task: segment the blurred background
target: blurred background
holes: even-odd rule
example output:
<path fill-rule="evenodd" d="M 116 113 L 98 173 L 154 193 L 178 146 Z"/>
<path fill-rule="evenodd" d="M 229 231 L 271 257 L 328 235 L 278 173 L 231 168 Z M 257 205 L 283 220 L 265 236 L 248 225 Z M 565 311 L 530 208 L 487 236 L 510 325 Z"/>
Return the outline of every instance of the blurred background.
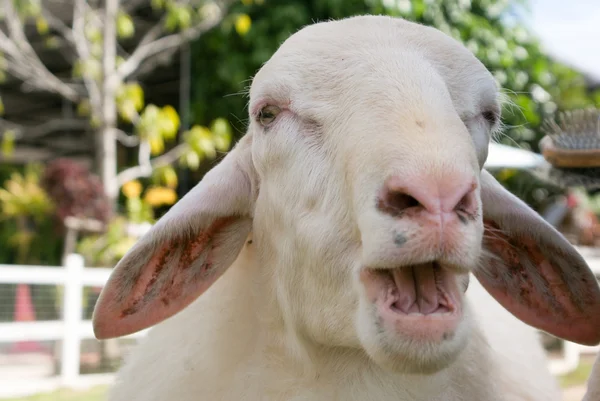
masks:
<path fill-rule="evenodd" d="M 436 27 L 464 43 L 492 72 L 512 103 L 503 110 L 504 131 L 497 142 L 537 154 L 542 122 L 559 112 L 600 105 L 600 2 L 591 0 L 317 0 L 0 0 L 0 399 L 53 401 L 64 400 L 96 401 L 104 399 L 106 388 L 127 352 L 141 335 L 101 342 L 94 340 L 89 320 L 96 300 L 110 270 L 131 246 L 229 150 L 244 132 L 247 121 L 246 92 L 252 76 L 290 34 L 311 22 L 368 13 L 398 16 Z M 583 253 L 593 267 L 600 263 L 600 195 L 576 188 L 566 190 L 540 181 L 526 170 L 511 167 L 512 159 L 492 171 L 506 187 L 552 221 Z M 565 389 L 565 400 L 581 400 L 590 368 L 598 347 L 579 347 L 542 334 L 551 367 Z"/>

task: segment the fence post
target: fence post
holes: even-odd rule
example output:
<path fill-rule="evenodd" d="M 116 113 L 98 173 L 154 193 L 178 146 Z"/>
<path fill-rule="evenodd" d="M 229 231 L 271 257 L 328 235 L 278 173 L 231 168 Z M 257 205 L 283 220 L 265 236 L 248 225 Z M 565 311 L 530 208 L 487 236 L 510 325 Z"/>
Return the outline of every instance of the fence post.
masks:
<path fill-rule="evenodd" d="M 66 270 L 63 301 L 64 331 L 63 337 L 61 365 L 61 381 L 63 386 L 69 387 L 75 385 L 80 372 L 80 343 L 81 341 L 80 324 L 82 320 L 83 294 L 83 279 L 84 260 L 82 256 L 77 254 L 69 254 L 66 258 L 65 268 Z"/>

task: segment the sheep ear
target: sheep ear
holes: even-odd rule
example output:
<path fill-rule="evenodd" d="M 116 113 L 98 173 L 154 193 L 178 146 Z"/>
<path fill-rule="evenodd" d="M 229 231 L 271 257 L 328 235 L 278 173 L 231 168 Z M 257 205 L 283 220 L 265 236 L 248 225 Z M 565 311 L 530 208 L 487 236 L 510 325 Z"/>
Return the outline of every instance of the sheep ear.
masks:
<path fill-rule="evenodd" d="M 484 224 L 483 257 L 475 275 L 488 292 L 504 307 L 523 322 L 566 340 L 587 345 L 594 345 L 600 343 L 600 289 L 595 277 L 582 257 L 566 239 L 527 205 L 499 184 L 492 175 L 484 170 L 481 174 L 481 190 Z"/>
<path fill-rule="evenodd" d="M 99 339 L 113 338 L 133 333 L 158 323 L 181 311 L 210 287 L 236 259 L 251 230 L 257 182 L 251 159 L 251 137 L 247 134 L 219 164 L 206 174 L 203 180 L 166 213 L 146 235 L 140 239 L 124 257 L 118 262 L 101 294 L 94 311 L 93 324 L 95 336 Z"/>

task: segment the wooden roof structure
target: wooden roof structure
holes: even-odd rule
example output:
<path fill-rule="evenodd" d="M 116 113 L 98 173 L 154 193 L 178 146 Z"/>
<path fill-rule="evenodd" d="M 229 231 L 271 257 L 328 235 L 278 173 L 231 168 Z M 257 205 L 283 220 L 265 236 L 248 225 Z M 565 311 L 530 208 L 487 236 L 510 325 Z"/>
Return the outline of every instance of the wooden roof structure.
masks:
<path fill-rule="evenodd" d="M 1 119 L 27 127 L 17 139 L 14 154 L 9 159 L 0 154 L 0 163 L 22 163 L 32 161 L 47 161 L 63 156 L 78 159 L 89 164 L 93 159 L 95 143 L 92 129 L 85 118 L 78 117 L 76 111 L 77 106 L 53 93 L 32 91 L 21 81 L 7 75 L 7 79 L 0 84 L 0 96 L 4 105 L 4 114 Z M 159 61 L 160 65 L 154 69 L 151 74 L 144 74 L 143 69 L 136 79 L 144 87 L 146 104 L 153 103 L 159 106 L 169 104 L 180 110 L 181 51 L 175 50 Z M 67 60 L 74 55 L 66 44 L 60 44 L 55 48 L 48 48 L 38 33 L 34 24 L 27 24 L 26 33 L 32 46 L 47 69 L 60 78 L 70 79 L 72 70 L 72 63 Z M 122 2 L 132 18 L 135 26 L 135 36 L 125 41 L 120 42 L 119 54 L 128 56 L 143 36 L 159 19 L 146 0 L 128 0 Z M 41 0 L 45 7 L 53 16 L 70 26 L 73 18 L 73 2 L 62 0 Z M 0 20 L 0 29 L 6 32 L 4 22 Z M 67 117 L 68 122 L 57 123 L 59 119 Z M 189 74 L 189 67 L 183 69 L 183 74 Z M 190 107 L 185 103 L 184 108 Z"/>

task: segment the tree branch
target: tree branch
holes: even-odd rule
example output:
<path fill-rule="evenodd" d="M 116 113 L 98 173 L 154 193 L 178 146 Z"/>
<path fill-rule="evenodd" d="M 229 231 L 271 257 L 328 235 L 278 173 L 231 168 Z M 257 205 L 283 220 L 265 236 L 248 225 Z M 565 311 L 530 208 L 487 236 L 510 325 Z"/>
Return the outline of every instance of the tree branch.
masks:
<path fill-rule="evenodd" d="M 85 0 L 76 0 L 74 6 L 73 23 L 73 38 L 76 50 L 80 58 L 84 61 L 90 59 L 91 55 L 86 37 L 85 36 L 85 16 L 86 4 Z M 84 83 L 88 91 L 91 106 L 94 114 L 99 114 L 101 109 L 101 98 L 100 89 L 96 82 L 84 73 L 83 76 Z"/>
<path fill-rule="evenodd" d="M 117 180 L 119 187 L 132 180 L 143 177 L 149 177 L 155 169 L 169 165 L 174 163 L 178 158 L 182 156 L 186 149 L 187 144 L 180 144 L 162 155 L 153 159 L 150 159 L 149 145 L 147 141 L 145 141 L 140 144 L 139 158 L 140 156 L 140 165 L 124 170 L 117 175 Z"/>
<path fill-rule="evenodd" d="M 0 119 L 0 128 L 16 130 L 17 139 L 30 140 L 37 139 L 57 131 L 66 130 L 85 129 L 89 127 L 89 121 L 82 119 L 54 119 L 38 125 L 33 126 L 16 124 L 2 119 Z"/>
<path fill-rule="evenodd" d="M 127 147 L 132 147 L 136 146 L 140 144 L 140 141 L 138 137 L 134 135 L 129 135 L 125 132 L 121 130 L 117 129 L 115 131 L 117 140 L 123 145 Z"/>
<path fill-rule="evenodd" d="M 70 44 L 75 48 L 75 39 L 72 31 L 63 21 L 56 17 L 46 9 L 43 7 L 42 12 L 43 17 L 47 20 L 50 27 L 51 27 L 61 34 L 62 37 Z"/>
<path fill-rule="evenodd" d="M 0 30 L 0 49 L 9 55 L 14 65 L 9 67 L 9 72 L 30 85 L 43 90 L 57 93 L 69 100 L 75 102 L 80 98 L 78 91 L 70 85 L 62 81 L 48 70 L 41 61 L 37 55 L 26 37 L 21 21 L 12 4 L 12 0 L 4 0 L 3 4 L 5 12 L 5 20 L 8 27 L 9 36 Z"/>
<path fill-rule="evenodd" d="M 215 5 L 215 12 L 208 16 L 197 24 L 176 34 L 172 34 L 152 41 L 152 39 L 159 36 L 162 31 L 158 29 L 156 25 L 149 30 L 140 44 L 126 61 L 119 67 L 118 72 L 120 79 L 123 80 L 135 72 L 139 67 L 142 62 L 163 52 L 179 47 L 185 43 L 189 42 L 196 39 L 219 23 L 222 19 L 223 15 L 223 11 L 219 6 Z"/>

